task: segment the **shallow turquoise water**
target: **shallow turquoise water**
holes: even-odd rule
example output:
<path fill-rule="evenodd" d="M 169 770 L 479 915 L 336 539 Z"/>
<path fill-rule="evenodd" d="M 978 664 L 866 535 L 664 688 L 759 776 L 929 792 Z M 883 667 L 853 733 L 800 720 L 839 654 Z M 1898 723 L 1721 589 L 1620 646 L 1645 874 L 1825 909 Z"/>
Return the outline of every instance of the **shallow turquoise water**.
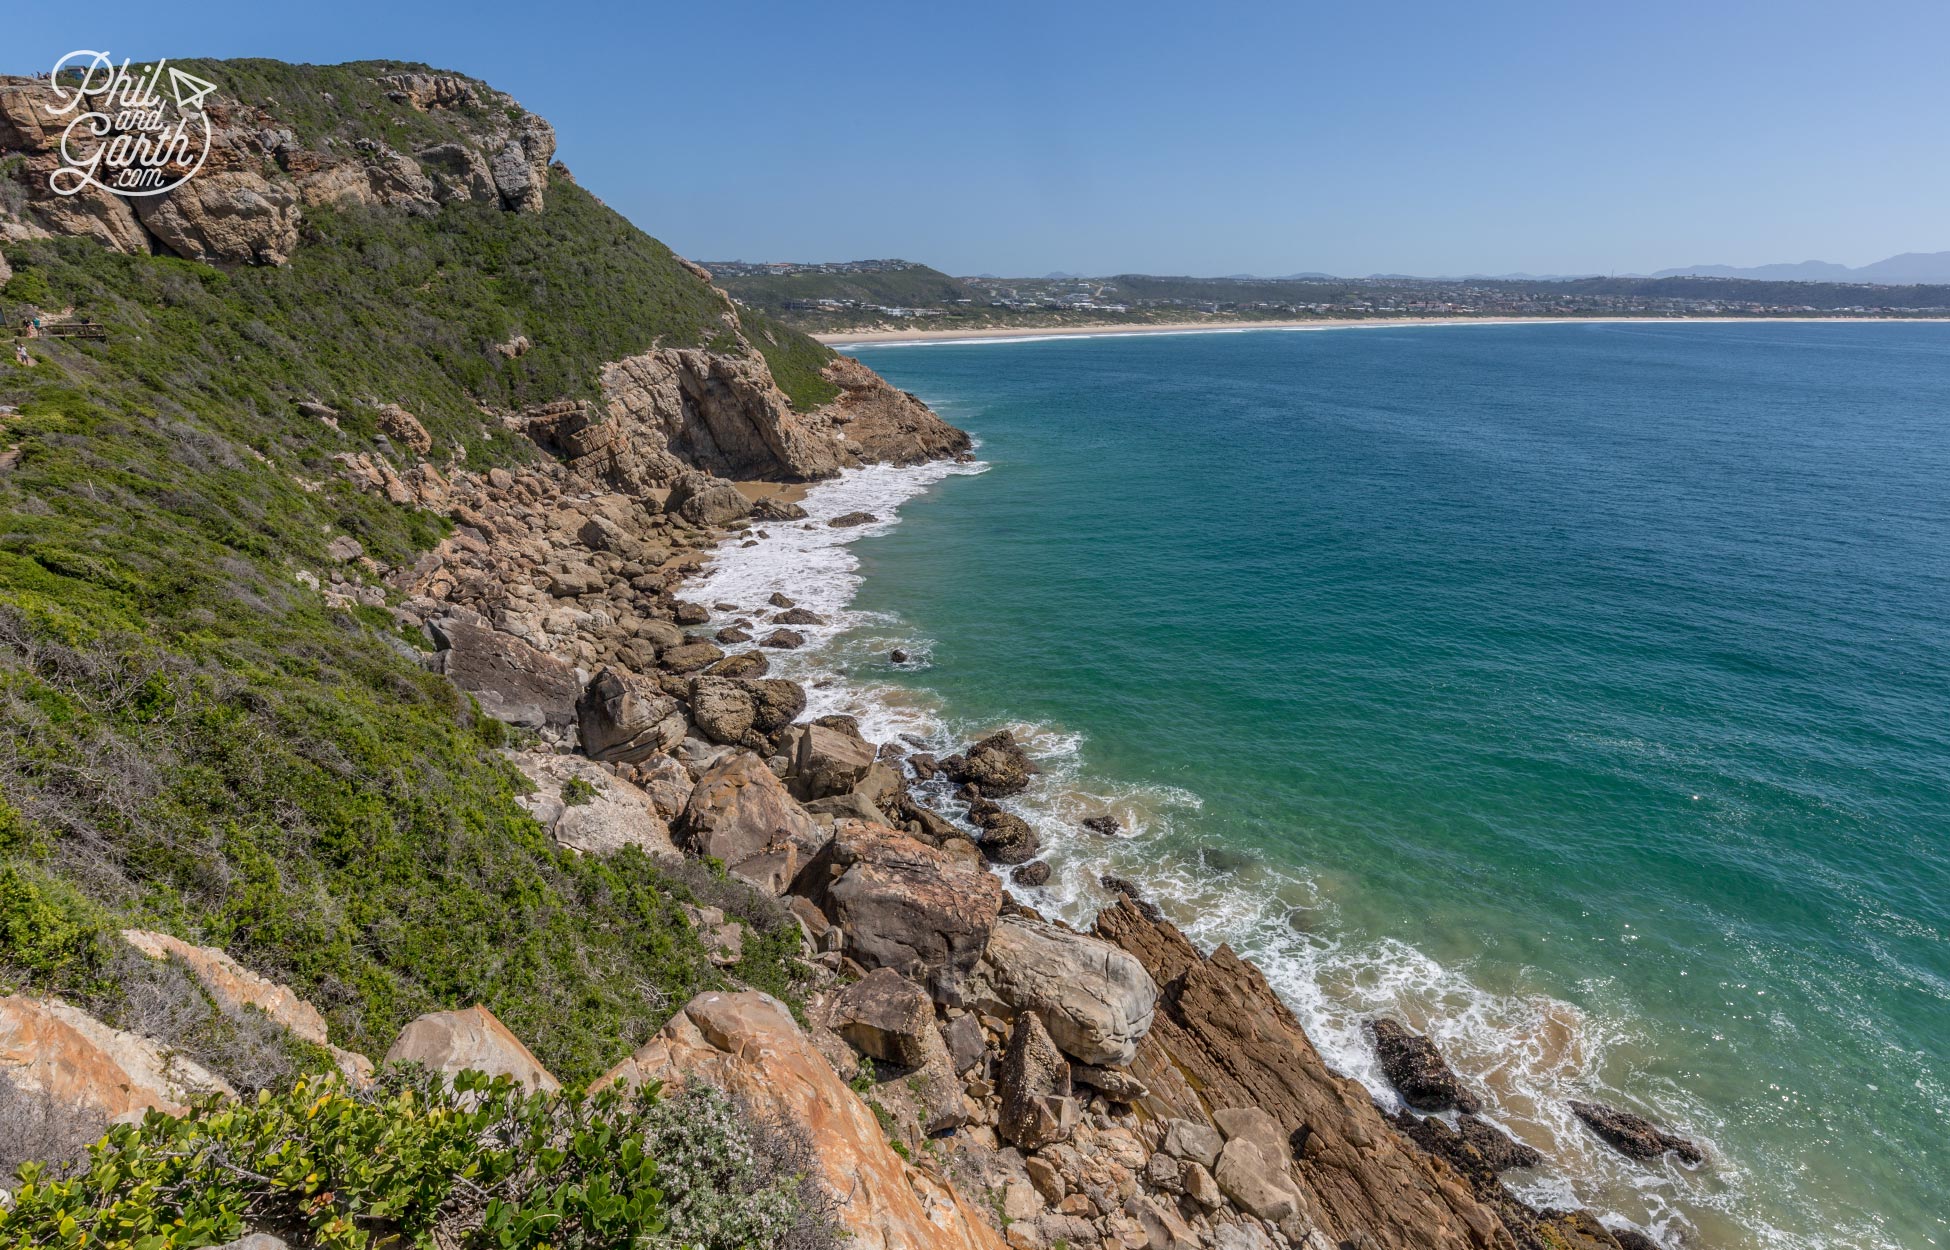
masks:
<path fill-rule="evenodd" d="M 1052 773 L 1023 807 L 1046 828 L 1060 874 L 1042 904 L 1082 914 L 1102 898 L 1091 882 L 1106 867 L 1147 881 L 1202 941 L 1229 940 L 1261 961 L 1337 1063 L 1375 1083 L 1354 1022 L 1384 1007 L 1433 1030 L 1507 1125 L 1552 1154 L 1552 1167 L 1517 1180 L 1531 1196 L 1589 1201 L 1674 1243 L 1925 1247 L 1944 1242 L 1950 1186 L 1950 623 L 1950 326 L 1838 325 L 1531 326 L 1131 337 L 857 349 L 861 358 L 977 435 L 988 472 L 945 480 L 903 507 L 900 525 L 859 542 L 862 622 L 830 656 L 895 700 L 927 706 L 957 733 L 1007 721 L 1038 728 Z M 1710 1144 L 1708 1168 L 1640 1167 L 1610 1155 L 1564 1115 L 1562 1097 L 1597 1094 L 1657 1115 Z M 1107 806 L 1125 816 L 1133 836 L 1109 841 L 1075 830 L 1075 817 Z M 897 671 L 876 658 L 892 640 L 914 647 L 928 664 Z"/>

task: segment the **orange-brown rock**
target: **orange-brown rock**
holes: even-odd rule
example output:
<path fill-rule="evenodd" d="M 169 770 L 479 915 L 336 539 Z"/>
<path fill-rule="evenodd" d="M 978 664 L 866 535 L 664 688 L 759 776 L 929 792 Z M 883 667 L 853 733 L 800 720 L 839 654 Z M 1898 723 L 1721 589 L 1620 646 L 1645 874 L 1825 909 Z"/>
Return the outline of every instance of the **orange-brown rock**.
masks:
<path fill-rule="evenodd" d="M 385 1056 L 385 1063 L 416 1062 L 448 1075 L 471 1069 L 492 1075 L 508 1075 L 530 1090 L 555 1091 L 561 1086 L 517 1037 L 482 1005 L 460 1010 L 425 1014 L 406 1025 Z"/>
<path fill-rule="evenodd" d="M 767 994 L 704 993 L 690 1002 L 653 1039 L 595 1083 L 594 1089 L 616 1084 L 634 1088 L 655 1080 L 675 1088 L 695 1079 L 719 1088 L 760 1116 L 776 1116 L 803 1129 L 817 1145 L 817 1178 L 833 1195 L 838 1220 L 853 1235 L 848 1244 L 858 1250 L 1000 1250 L 1005 1243 L 949 1182 L 897 1157 L 872 1113 L 800 1030 L 785 1007 Z"/>
<path fill-rule="evenodd" d="M 1149 919 L 1127 899 L 1099 915 L 1095 932 L 1137 957 L 1164 992 L 1132 1069 L 1150 1089 L 1139 1105 L 1152 1117 L 1210 1123 L 1215 1110 L 1234 1107 L 1262 1109 L 1289 1135 L 1291 1167 L 1330 1241 L 1390 1250 L 1462 1250 L 1473 1247 L 1517 1247 L 1520 1243 L 1495 1212 L 1471 1194 L 1468 1184 L 1447 1165 L 1415 1148 L 1391 1128 L 1360 1083 L 1329 1071 L 1293 1014 L 1277 998 L 1259 970 L 1224 947 L 1204 957 L 1172 924 Z"/>
<path fill-rule="evenodd" d="M 180 1115 L 189 1099 L 199 1093 L 216 1092 L 235 1097 L 232 1087 L 199 1065 L 149 1039 L 114 1029 L 64 1002 L 17 996 L 0 997 L 0 1068 L 18 1088 L 47 1095 L 62 1105 L 87 1109 L 106 1120 L 131 1116 L 152 1108 Z"/>

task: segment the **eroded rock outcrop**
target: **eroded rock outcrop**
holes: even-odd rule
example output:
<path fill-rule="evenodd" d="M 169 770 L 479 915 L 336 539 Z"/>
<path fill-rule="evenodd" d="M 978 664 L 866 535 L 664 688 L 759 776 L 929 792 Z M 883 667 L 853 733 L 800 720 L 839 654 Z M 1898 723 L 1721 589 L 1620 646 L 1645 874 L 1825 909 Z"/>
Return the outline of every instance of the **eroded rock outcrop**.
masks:
<path fill-rule="evenodd" d="M 653 1039 L 597 1082 L 598 1088 L 617 1083 L 634 1089 L 655 1080 L 675 1087 L 701 1080 L 727 1093 L 757 1115 L 777 1117 L 804 1130 L 816 1144 L 817 1178 L 833 1197 L 838 1217 L 860 1250 L 1004 1250 L 1003 1238 L 943 1179 L 929 1174 L 896 1156 L 876 1119 L 794 1022 L 788 1009 L 767 995 L 751 993 L 706 993 L 691 1001 Z"/>
<path fill-rule="evenodd" d="M 1223 946 L 1206 958 L 1171 924 L 1150 919 L 1126 899 L 1099 916 L 1095 932 L 1137 957 L 1164 992 L 1149 1033 L 1139 1046 L 1133 1069 L 1149 1088 L 1141 1104 L 1154 1117 L 1210 1124 L 1215 1111 L 1229 1107 L 1258 1107 L 1285 1131 L 1295 1180 L 1309 1201 L 1311 1216 L 1330 1240 L 1409 1250 L 1515 1246 L 1516 1241 L 1495 1212 L 1475 1198 L 1462 1178 L 1397 1135 L 1357 1081 L 1331 1073 L 1290 1011 L 1278 999 L 1259 971 Z"/>

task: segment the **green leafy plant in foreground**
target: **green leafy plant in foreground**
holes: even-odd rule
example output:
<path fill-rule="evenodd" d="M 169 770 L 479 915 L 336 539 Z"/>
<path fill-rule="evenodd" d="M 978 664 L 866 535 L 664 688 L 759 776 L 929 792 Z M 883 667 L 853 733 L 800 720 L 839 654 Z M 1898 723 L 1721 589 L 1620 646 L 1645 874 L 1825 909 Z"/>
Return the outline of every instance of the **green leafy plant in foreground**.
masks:
<path fill-rule="evenodd" d="M 654 1088 L 628 1099 L 617 1090 L 527 1093 L 506 1077 L 461 1072 L 449 1085 L 418 1071 L 393 1071 L 372 1091 L 354 1091 L 337 1076 L 306 1079 L 281 1096 L 265 1092 L 248 1103 L 202 1102 L 180 1118 L 152 1111 L 140 1125 L 115 1126 L 69 1176 L 37 1163 L 22 1166 L 11 1210 L 0 1210 L 0 1247 L 27 1249 L 188 1250 L 263 1230 L 326 1250 L 362 1250 L 376 1244 L 464 1246 L 479 1250 L 618 1247 L 664 1250 L 825 1249 L 838 1237 L 810 1180 L 810 1152 L 707 1087 L 697 1086 L 665 1102 Z"/>

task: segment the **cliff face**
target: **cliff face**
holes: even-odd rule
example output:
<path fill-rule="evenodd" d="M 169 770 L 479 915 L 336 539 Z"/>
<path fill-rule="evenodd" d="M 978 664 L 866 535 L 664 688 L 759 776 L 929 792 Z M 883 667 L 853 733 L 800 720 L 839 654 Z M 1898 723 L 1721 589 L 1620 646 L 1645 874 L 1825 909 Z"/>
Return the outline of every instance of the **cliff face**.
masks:
<path fill-rule="evenodd" d="M 452 205 L 492 206 L 508 213 L 541 214 L 548 208 L 551 179 L 571 180 L 566 168 L 553 163 L 554 128 L 503 93 L 468 77 L 382 62 L 332 68 L 324 81 L 251 62 L 188 63 L 220 84 L 208 107 L 213 132 L 210 155 L 198 172 L 164 195 L 123 198 L 90 185 L 74 196 L 57 195 L 50 186 L 66 119 L 50 115 L 47 82 L 0 77 L 0 163 L 19 214 L 0 213 L 0 238 L 86 237 L 119 252 L 165 254 L 217 265 L 285 265 L 306 238 L 309 214 L 374 212 L 433 217 Z M 795 410 L 728 298 L 701 268 L 685 263 L 686 280 L 703 285 L 718 309 L 709 344 L 643 342 L 640 351 L 610 360 L 600 368 L 601 406 L 586 423 L 610 428 L 582 435 L 575 454 L 604 453 L 588 464 L 613 489 L 640 490 L 667 484 L 687 468 L 732 478 L 814 480 L 869 461 L 911 462 L 967 449 L 966 437 L 855 362 L 843 361 L 786 330 L 768 329 L 824 360 L 824 377 L 810 384 L 832 401 Z M 511 359 L 526 351 L 526 337 L 515 337 L 495 349 Z"/>

